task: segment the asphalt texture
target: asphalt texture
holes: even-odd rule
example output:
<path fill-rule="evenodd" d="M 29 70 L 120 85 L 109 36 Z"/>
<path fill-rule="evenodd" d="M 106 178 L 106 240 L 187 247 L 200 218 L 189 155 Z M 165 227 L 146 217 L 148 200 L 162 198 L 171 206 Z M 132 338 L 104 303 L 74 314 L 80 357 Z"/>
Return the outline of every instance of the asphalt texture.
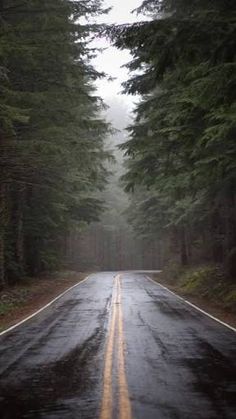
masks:
<path fill-rule="evenodd" d="M 236 333 L 191 307 L 166 290 L 152 282 L 142 273 L 119 273 L 111 272 L 91 275 L 85 282 L 70 291 L 52 305 L 22 325 L 0 337 L 0 419 L 40 418 L 83 419 L 127 419 L 131 418 L 138 419 L 236 419 Z M 120 282 L 116 286 L 117 276 Z M 115 301 L 114 292 L 118 293 Z"/>

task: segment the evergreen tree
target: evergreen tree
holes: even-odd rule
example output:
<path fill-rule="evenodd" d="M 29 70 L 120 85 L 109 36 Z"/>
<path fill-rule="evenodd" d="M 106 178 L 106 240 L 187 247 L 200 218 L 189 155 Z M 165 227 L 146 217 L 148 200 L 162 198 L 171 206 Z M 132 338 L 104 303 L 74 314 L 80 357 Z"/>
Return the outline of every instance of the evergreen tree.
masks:
<path fill-rule="evenodd" d="M 93 86 L 94 79 L 101 76 L 90 65 L 91 52 L 88 43 L 91 33 L 99 29 L 90 24 L 81 24 L 81 19 L 104 12 L 100 0 L 81 1 L 57 0 L 30 0 L 26 2 L 13 1 L 1 2 L 0 10 L 1 28 L 0 46 L 1 68 L 1 96 L 0 109 L 1 137 L 0 176 L 1 196 L 0 272 L 2 285 L 6 278 L 20 277 L 24 273 L 34 273 L 57 266 L 63 239 L 70 229 L 82 223 L 97 219 L 102 208 L 102 204 L 96 197 L 96 191 L 104 187 L 107 174 L 104 164 L 109 155 L 104 149 L 103 142 L 110 126 L 101 118 L 102 103 Z"/>
<path fill-rule="evenodd" d="M 146 0 L 139 10 L 152 16 L 151 21 L 111 28 L 109 34 L 119 48 L 128 48 L 134 57 L 128 68 L 136 73 L 125 84 L 126 93 L 142 95 L 136 110 L 134 123 L 129 127 L 130 139 L 122 146 L 128 157 L 128 171 L 124 178 L 127 189 L 131 190 L 139 185 L 143 185 L 148 188 L 150 198 L 158 196 L 157 206 L 163 208 L 165 216 L 161 219 L 147 212 L 147 207 L 139 206 L 153 224 L 159 223 L 164 235 L 173 228 L 177 231 L 182 263 L 187 263 L 188 257 L 192 252 L 190 246 L 200 240 L 205 240 L 201 232 L 207 231 L 208 243 L 204 242 L 206 253 L 211 243 L 211 258 L 218 262 L 225 261 L 232 275 L 236 269 L 235 250 L 236 243 L 235 192 L 236 177 L 235 116 L 235 29 L 235 2 L 230 0 L 206 1 L 197 0 L 193 2 L 177 0 L 151 1 Z"/>

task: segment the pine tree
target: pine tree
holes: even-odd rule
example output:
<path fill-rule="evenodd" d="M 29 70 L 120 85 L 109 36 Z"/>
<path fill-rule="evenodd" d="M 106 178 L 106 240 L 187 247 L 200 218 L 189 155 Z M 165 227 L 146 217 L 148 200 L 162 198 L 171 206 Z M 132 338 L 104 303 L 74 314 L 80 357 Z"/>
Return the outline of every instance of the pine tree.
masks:
<path fill-rule="evenodd" d="M 141 100 L 136 109 L 134 122 L 130 128 L 130 140 L 122 146 L 128 157 L 128 171 L 124 178 L 127 188 L 131 190 L 141 184 L 153 192 L 165 205 L 165 216 L 162 221 L 151 217 L 151 222 L 160 223 L 164 233 L 172 228 L 177 229 L 180 245 L 182 262 L 186 263 L 188 254 L 187 244 L 199 240 L 202 229 L 208 232 L 208 240 L 212 245 L 211 253 L 217 263 L 230 259 L 231 271 L 235 270 L 235 195 L 236 173 L 235 169 L 236 151 L 234 138 L 235 130 L 235 45 L 235 5 L 233 1 L 200 1 L 190 2 L 183 0 L 150 1 L 146 0 L 138 11 L 147 12 L 152 19 L 145 22 L 110 29 L 110 36 L 119 48 L 128 48 L 133 56 L 133 60 L 128 66 L 131 71 L 139 70 L 125 83 L 125 92 L 141 95 Z"/>
<path fill-rule="evenodd" d="M 1 89 L 3 93 L 0 105 L 1 129 L 1 146 L 3 150 L 0 160 L 2 170 L 1 179 L 1 217 L 0 261 L 2 277 L 19 277 L 26 272 L 31 274 L 58 266 L 61 242 L 70 229 L 86 222 L 97 219 L 102 209 L 102 204 L 96 197 L 96 190 L 104 187 L 107 172 L 103 163 L 110 155 L 104 150 L 103 141 L 109 128 L 101 116 L 102 103 L 93 86 L 94 80 L 100 76 L 91 66 L 89 62 L 91 55 L 88 43 L 91 33 L 98 29 L 92 25 L 80 23 L 82 18 L 102 13 L 101 1 L 95 0 L 86 1 L 52 0 L 30 0 L 24 3 L 13 0 L 6 4 L 2 1 L 1 16 L 2 22 L 0 44 L 1 68 Z"/>

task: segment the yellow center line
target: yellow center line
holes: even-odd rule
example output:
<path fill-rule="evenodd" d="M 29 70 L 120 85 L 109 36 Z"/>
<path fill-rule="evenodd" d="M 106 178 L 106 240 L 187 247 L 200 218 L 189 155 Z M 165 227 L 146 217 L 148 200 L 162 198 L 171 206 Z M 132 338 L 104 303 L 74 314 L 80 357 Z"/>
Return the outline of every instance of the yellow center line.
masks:
<path fill-rule="evenodd" d="M 101 408 L 100 419 L 112 419 L 112 376 L 113 358 L 115 335 L 116 326 L 117 328 L 118 362 L 119 406 L 119 419 L 132 419 L 132 415 L 127 382 L 125 371 L 124 342 L 123 323 L 123 319 L 121 303 L 121 294 L 120 275 L 117 275 L 115 280 L 114 294 L 112 308 L 112 316 L 106 350 L 103 380 L 103 395 Z"/>
<path fill-rule="evenodd" d="M 119 374 L 119 397 L 120 395 L 119 404 L 119 410 L 120 416 L 119 414 L 120 419 L 131 419 L 132 417 L 130 400 L 129 396 L 128 387 L 125 371 L 124 343 L 123 322 L 123 318 L 122 307 L 119 303 L 118 310 L 118 352 Z M 118 279 L 118 294 L 121 301 L 121 295 L 120 276 Z"/>
<path fill-rule="evenodd" d="M 103 378 L 103 396 L 101 408 L 100 419 L 112 419 L 112 376 L 113 352 L 115 332 L 116 321 L 117 311 L 117 307 L 115 303 L 117 298 L 117 294 L 116 279 L 115 280 L 115 294 L 113 298 L 112 312 L 112 316 L 107 345 L 106 352 L 104 371 Z"/>

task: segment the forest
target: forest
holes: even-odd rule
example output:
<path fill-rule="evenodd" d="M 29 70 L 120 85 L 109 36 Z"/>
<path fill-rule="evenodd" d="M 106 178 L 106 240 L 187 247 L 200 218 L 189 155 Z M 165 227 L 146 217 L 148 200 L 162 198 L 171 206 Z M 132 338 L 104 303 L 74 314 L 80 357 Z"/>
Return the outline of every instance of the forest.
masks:
<path fill-rule="evenodd" d="M 222 266 L 228 279 L 236 278 L 236 106 L 235 102 L 236 82 L 236 7 L 234 0 L 145 0 L 135 12 L 147 18 L 138 23 L 111 26 L 94 24 L 96 17 L 108 12 L 100 0 L 73 1 L 69 0 L 0 0 L 0 279 L 1 287 L 26 275 L 35 276 L 44 271 L 57 270 L 65 256 L 69 261 L 76 252 L 77 268 L 92 264 L 101 269 L 136 269 L 143 268 L 161 268 L 172 259 L 185 266 L 206 263 Z M 114 132 L 104 113 L 106 106 L 96 92 L 95 81 L 104 76 L 90 63 L 96 52 L 89 44 L 92 39 L 105 36 L 120 50 L 128 50 L 133 58 L 127 65 L 130 76 L 123 86 L 125 93 L 137 97 L 133 115 L 128 122 L 127 133 L 118 141 L 120 150 L 125 157 L 120 180 L 111 175 L 114 158 L 108 146 L 108 139 L 114 139 Z M 126 193 L 119 215 L 111 211 L 119 192 L 120 182 Z M 137 239 L 137 247 L 127 263 L 117 254 L 133 247 Z M 91 241 L 95 247 L 104 246 L 99 252 L 99 263 L 88 257 L 92 249 Z M 87 235 L 87 249 L 81 249 L 80 239 Z M 145 248 L 149 256 L 142 259 Z"/>
<path fill-rule="evenodd" d="M 62 256 L 63 242 L 70 229 L 79 229 L 81 225 L 97 220 L 104 204 L 96 197 L 96 192 L 105 186 L 107 175 L 106 162 L 110 157 L 104 146 L 104 139 L 111 128 L 101 116 L 101 109 L 105 106 L 96 94 L 93 81 L 102 76 L 90 65 L 90 59 L 95 52 L 88 47 L 89 39 L 102 29 L 89 23 L 87 17 L 96 16 L 104 12 L 100 0 L 69 1 L 65 0 L 0 0 L 0 87 L 1 91 L 0 108 L 0 281 L 2 286 L 8 282 L 26 275 L 35 275 L 44 270 L 52 270 L 57 267 Z"/>
<path fill-rule="evenodd" d="M 236 3 L 231 0 L 162 0 L 145 0 L 137 12 L 147 15 L 148 19 L 140 23 L 110 27 L 109 35 L 118 48 L 129 50 L 133 59 L 128 65 L 131 76 L 124 84 L 125 92 L 132 95 L 139 95 L 140 99 L 135 109 L 134 121 L 128 127 L 129 139 L 120 146 L 126 156 L 126 172 L 123 176 L 123 183 L 131 198 L 128 216 L 136 231 L 144 237 L 156 236 L 166 248 L 167 255 L 178 259 L 182 265 L 201 263 L 210 263 L 223 266 L 227 277 L 236 278 L 236 145 L 235 141 L 236 125 L 236 106 L 235 102 L 236 82 Z"/>

